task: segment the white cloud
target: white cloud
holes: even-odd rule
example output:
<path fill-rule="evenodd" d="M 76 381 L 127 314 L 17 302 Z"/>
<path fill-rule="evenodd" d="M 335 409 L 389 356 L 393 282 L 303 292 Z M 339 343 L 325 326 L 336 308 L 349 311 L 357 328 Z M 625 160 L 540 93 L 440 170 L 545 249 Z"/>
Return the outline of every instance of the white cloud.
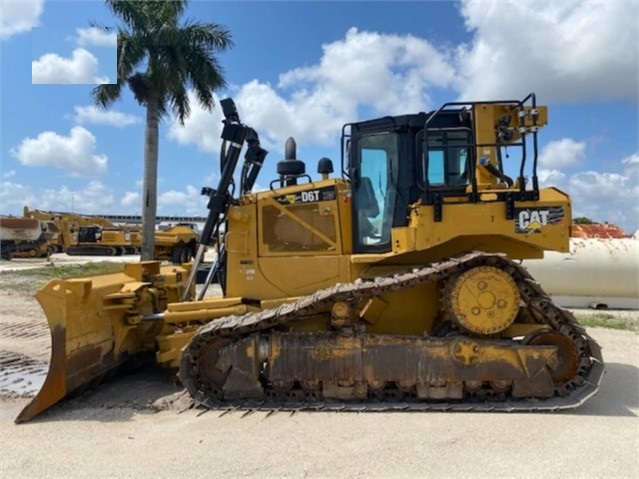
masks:
<path fill-rule="evenodd" d="M 17 34 L 29 31 L 34 27 L 38 26 L 40 17 L 43 11 L 44 0 L 2 0 L 2 4 L 0 7 L 0 39 L 5 39 Z"/>
<path fill-rule="evenodd" d="M 17 214 L 21 215 L 25 205 L 30 206 L 36 204 L 37 199 L 34 193 L 35 189 L 34 188 L 17 183 L 6 181 L 1 183 L 0 192 L 0 204 L 2 204 L 3 214 Z"/>
<path fill-rule="evenodd" d="M 245 120 L 265 134 L 267 139 L 282 148 L 287 137 L 294 136 L 299 144 L 333 144 L 344 124 L 358 119 L 363 107 L 369 108 L 365 116 L 396 114 L 424 110 L 433 106 L 428 91 L 434 87 L 449 87 L 454 83 L 455 75 L 450 54 L 443 49 L 439 50 L 426 40 L 409 35 L 392 35 L 351 29 L 346 32 L 345 38 L 322 46 L 323 55 L 317 64 L 283 73 L 276 88 L 255 80 L 242 86 L 236 97 L 239 106 L 243 107 Z"/>
<path fill-rule="evenodd" d="M 599 171 L 589 170 L 568 174 L 559 168 L 573 167 L 577 164 L 586 164 L 584 151 L 580 146 L 585 146 L 583 142 L 576 142 L 570 139 L 565 139 L 550 143 L 542 152 L 545 156 L 544 164 L 550 168 L 539 168 L 538 175 L 541 186 L 555 186 L 570 194 L 573 210 L 573 217 L 584 216 L 598 222 L 608 222 L 616 224 L 623 228 L 626 232 L 631 233 L 639 228 L 639 161 L 639 153 L 635 153 L 624 158 L 618 163 L 620 167 L 615 171 Z M 555 157 L 558 168 L 552 168 Z"/>
<path fill-rule="evenodd" d="M 639 165 L 639 153 L 634 153 L 634 154 L 627 157 L 622 160 L 622 164 L 633 165 Z"/>
<path fill-rule="evenodd" d="M 14 170 L 10 170 L 3 172 L 3 178 L 6 179 L 10 178 L 16 175 L 16 171 Z"/>
<path fill-rule="evenodd" d="M 80 28 L 76 29 L 77 37 L 77 44 L 80 46 L 91 46 L 112 47 L 116 47 L 117 43 L 117 32 L 107 32 L 95 27 L 91 27 L 89 28 Z"/>
<path fill-rule="evenodd" d="M 65 185 L 55 188 L 40 189 L 32 186 L 9 182 L 3 182 L 0 186 L 0 202 L 3 206 L 3 211 L 15 212 L 13 214 L 21 214 L 24 206 L 41 210 L 76 212 L 82 214 L 112 214 L 119 213 L 111 188 L 99 181 L 91 181 L 82 188 L 73 189 Z"/>
<path fill-rule="evenodd" d="M 136 116 L 112 110 L 103 110 L 92 105 L 87 106 L 78 106 L 74 107 L 75 113 L 74 119 L 76 123 L 82 124 L 87 123 L 101 124 L 119 127 L 122 127 L 142 122 L 140 118 Z"/>
<path fill-rule="evenodd" d="M 51 131 L 42 132 L 35 138 L 26 138 L 15 148 L 11 149 L 11 154 L 24 166 L 47 166 L 61 169 L 71 174 L 84 174 L 89 175 L 102 174 L 106 172 L 108 159 L 106 155 L 95 153 L 96 145 L 96 138 L 92 133 L 80 126 L 76 126 L 71 129 L 69 136 L 63 136 Z"/>
<path fill-rule="evenodd" d="M 538 177 L 540 185 L 556 185 L 560 183 L 565 177 L 564 173 L 556 169 L 547 169 L 539 168 L 538 171 Z"/>
<path fill-rule="evenodd" d="M 190 185 L 187 185 L 184 191 L 171 190 L 158 194 L 158 211 L 166 215 L 186 215 L 201 216 L 206 209 L 207 199 L 200 194 L 201 190 Z"/>
<path fill-rule="evenodd" d="M 167 134 L 169 138 L 174 140 L 183 145 L 194 144 L 201 150 L 207 152 L 219 152 L 221 143 L 220 136 L 223 116 L 217 95 L 214 95 L 215 108 L 210 112 L 201 107 L 192 91 L 189 91 L 188 94 L 191 110 L 189 117 L 185 121 L 184 126 L 181 126 L 176 118 L 173 118 L 169 127 Z"/>
<path fill-rule="evenodd" d="M 618 200 L 620 191 L 626 189 L 628 178 L 621 174 L 617 173 L 602 173 L 594 171 L 584 171 L 571 176 L 569 183 L 573 191 L 585 197 L 596 198 L 597 202 L 606 202 L 609 207 L 609 201 Z"/>
<path fill-rule="evenodd" d="M 100 84 L 109 83 L 108 77 L 98 76 L 98 59 L 88 51 L 82 48 L 76 48 L 73 52 L 71 58 L 65 58 L 53 53 L 49 53 L 42 55 L 39 59 L 32 62 L 32 83 L 37 84 Z"/>
<path fill-rule="evenodd" d="M 432 107 L 428 91 L 431 87 L 447 87 L 453 84 L 455 76 L 449 53 L 436 48 L 426 40 L 409 35 L 401 36 L 362 31 L 352 28 L 347 31 L 344 39 L 323 45 L 323 55 L 317 64 L 283 73 L 277 86 L 254 80 L 238 87 L 234 95 L 242 120 L 257 130 L 266 149 L 282 150 L 287 137 L 294 136 L 299 145 L 309 146 L 334 144 L 340 133 L 342 125 L 358 119 L 361 107 L 369 109 L 366 116 L 413 112 Z M 219 152 L 219 135 L 210 133 L 220 131 L 221 112 L 217 107 L 212 114 L 203 110 L 190 95 L 192 111 L 183 128 L 175 122 L 170 126 L 169 137 L 183 144 L 194 144 L 204 151 Z"/>
<path fill-rule="evenodd" d="M 319 93 L 310 93 L 304 89 L 292 93 L 290 101 L 283 97 L 270 85 L 254 80 L 242 86 L 235 96 L 243 120 L 257 130 L 263 143 L 267 149 L 283 150 L 286 139 L 290 136 L 294 137 L 299 145 L 322 145 L 333 144 L 338 136 L 344 123 L 356 120 L 356 104 L 346 97 L 338 100 L 339 95 L 335 93 L 330 94 L 335 100 L 335 104 L 327 98 L 322 100 Z M 323 87 L 317 84 L 318 89 Z"/>
<path fill-rule="evenodd" d="M 108 215 L 112 214 L 139 215 L 141 210 L 140 194 L 136 192 L 118 192 L 111 186 L 100 181 L 94 180 L 75 188 L 65 184 L 55 188 L 42 188 L 16 182 L 4 181 L 0 183 L 0 203 L 4 214 L 21 215 L 24 206 L 46 211 L 58 211 L 75 212 L 81 214 L 96 214 Z M 202 216 L 206 209 L 206 199 L 199 194 L 199 190 L 191 186 L 187 186 L 184 191 L 171 190 L 164 192 L 159 192 L 158 201 L 158 215 Z"/>
<path fill-rule="evenodd" d="M 585 157 L 586 143 L 582 141 L 578 142 L 569 138 L 563 138 L 563 139 L 550 142 L 541 150 L 538 161 L 541 168 L 561 169 L 584 162 Z"/>
<path fill-rule="evenodd" d="M 443 49 L 439 50 L 426 40 L 410 35 L 395 35 L 364 31 L 349 28 L 344 39 L 322 46 L 323 54 L 319 64 L 295 69 L 280 76 L 279 88 L 293 87 L 295 99 L 316 107 L 329 114 L 352 112 L 360 104 L 370 105 L 379 114 L 398 114 L 425 108 L 430 103 L 426 88 L 450 86 L 455 77 L 449 54 Z"/>
<path fill-rule="evenodd" d="M 120 201 L 120 205 L 127 207 L 133 206 L 137 206 L 141 205 L 141 198 L 140 193 L 136 192 L 126 192 Z"/>
<path fill-rule="evenodd" d="M 72 192 L 72 198 L 74 202 L 74 209 L 79 212 L 97 213 L 106 214 L 117 211 L 116 207 L 117 205 L 114 194 L 111 187 L 97 180 L 92 180 L 85 188 Z"/>
<path fill-rule="evenodd" d="M 480 99 L 519 98 L 533 90 L 543 98 L 544 102 L 585 100 L 594 101 L 619 99 L 637 101 L 638 91 L 637 86 L 638 52 L 637 48 L 639 3 L 630 1 L 564 0 L 560 2 L 524 2 L 517 0 L 467 0 L 462 2 L 461 11 L 467 27 L 474 35 L 472 42 L 459 48 L 460 93 L 463 100 Z"/>
<path fill-rule="evenodd" d="M 207 198 L 200 194 L 201 189 L 188 184 L 183 191 L 172 189 L 163 192 L 161 186 L 165 182 L 163 178 L 158 178 L 158 190 L 157 215 L 180 215 L 201 216 L 206 213 Z M 118 213 L 125 214 L 139 215 L 142 203 L 140 190 L 141 191 L 143 187 L 142 180 L 135 180 L 135 189 L 140 191 L 127 191 L 119 195 L 120 198 L 116 205 Z"/>
<path fill-rule="evenodd" d="M 622 169 L 618 172 L 608 172 L 586 171 L 572 175 L 566 187 L 573 199 L 573 216 L 585 216 L 599 222 L 606 221 L 620 225 L 628 233 L 632 233 L 639 228 L 639 179 L 639 153 L 635 153 L 621 160 Z"/>
<path fill-rule="evenodd" d="M 471 43 L 452 50 L 410 35 L 395 35 L 349 29 L 343 39 L 322 45 L 322 56 L 313 64 L 281 73 L 277 85 L 255 79 L 235 87 L 234 96 L 243 120 L 258 131 L 266 149 L 281 151 L 287 136 L 294 136 L 301 147 L 335 145 L 343 124 L 365 117 L 413 112 L 435 108 L 430 96 L 435 89 L 456 89 L 462 98 L 469 100 L 517 98 L 535 90 L 544 102 L 574 100 L 636 99 L 637 48 L 635 44 L 637 29 L 632 2 L 582 2 L 571 0 L 559 3 L 535 3 L 499 0 L 487 1 L 468 0 L 462 4 L 460 11 L 474 36 Z M 202 110 L 196 101 L 192 101 L 192 114 L 183 128 L 174 123 L 170 126 L 169 137 L 183 144 L 193 144 L 208 152 L 219 152 L 219 135 L 221 115 L 217 108 L 212 114 Z M 541 165 L 545 169 L 560 169 L 583 158 L 583 144 L 565 142 L 546 152 L 561 164 Z"/>

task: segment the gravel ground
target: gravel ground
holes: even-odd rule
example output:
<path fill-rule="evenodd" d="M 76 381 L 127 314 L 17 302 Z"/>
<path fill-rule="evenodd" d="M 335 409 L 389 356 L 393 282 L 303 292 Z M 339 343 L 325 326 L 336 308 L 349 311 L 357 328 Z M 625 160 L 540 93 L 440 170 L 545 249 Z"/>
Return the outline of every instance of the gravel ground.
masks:
<path fill-rule="evenodd" d="M 548 414 L 446 413 L 274 413 L 257 412 L 247 415 L 238 411 L 226 414 L 179 409 L 179 394 L 174 387 L 147 374 L 120 379 L 62 405 L 30 423 L 17 426 L 11 422 L 27 399 L 5 399 L 0 401 L 0 423 L 3 445 L 0 467 L 1 477 L 134 477 L 138 478 L 191 477 L 474 477 L 639 478 L 638 334 L 632 332 L 592 329 L 588 332 L 603 345 L 608 369 L 599 393 L 576 411 Z M 178 399 L 174 404 L 157 405 L 167 398 Z M 156 408 L 147 406 L 154 399 Z"/>
<path fill-rule="evenodd" d="M 190 400 L 179 387 L 168 382 L 163 372 L 153 368 L 120 378 L 56 406 L 31 422 L 17 426 L 12 422 L 38 386 L 25 380 L 22 389 L 0 382 L 1 478 L 80 477 L 190 478 L 207 477 L 476 477 L 639 478 L 639 333 L 589 327 L 588 331 L 602 346 L 607 369 L 599 393 L 580 408 L 562 413 L 347 413 L 331 412 L 265 413 L 203 411 L 189 407 Z M 41 364 L 47 360 L 51 343 L 40 308 L 30 295 L 0 289 L 0 364 L 6 373 L 7 357 L 20 356 Z"/>

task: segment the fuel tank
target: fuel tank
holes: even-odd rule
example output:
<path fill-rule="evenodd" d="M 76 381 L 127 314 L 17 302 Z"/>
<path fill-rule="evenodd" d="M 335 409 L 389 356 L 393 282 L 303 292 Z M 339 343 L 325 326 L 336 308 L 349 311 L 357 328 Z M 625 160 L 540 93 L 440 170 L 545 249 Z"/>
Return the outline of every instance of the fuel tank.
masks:
<path fill-rule="evenodd" d="M 522 263 L 559 306 L 576 308 L 619 309 L 639 309 L 639 238 L 628 237 L 624 238 L 570 238 L 570 253 L 546 252 L 543 260 L 526 260 Z"/>

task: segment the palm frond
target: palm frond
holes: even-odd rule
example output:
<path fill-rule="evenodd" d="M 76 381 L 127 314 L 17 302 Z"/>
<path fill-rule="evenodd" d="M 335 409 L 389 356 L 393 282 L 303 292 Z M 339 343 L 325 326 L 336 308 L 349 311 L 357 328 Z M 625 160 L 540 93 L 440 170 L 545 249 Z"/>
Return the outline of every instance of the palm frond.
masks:
<path fill-rule="evenodd" d="M 148 2 L 136 0 L 104 0 L 107 7 L 113 14 L 117 18 L 127 25 L 132 31 L 139 32 L 146 32 L 150 23 L 148 15 L 144 4 Z"/>
<path fill-rule="evenodd" d="M 134 95 L 135 99 L 137 100 L 140 105 L 146 105 L 149 97 L 150 87 L 148 75 L 139 72 L 134 74 L 127 78 L 128 85 Z"/>
<path fill-rule="evenodd" d="M 111 26 L 106 26 L 91 20 L 90 22 L 89 20 L 89 26 L 96 29 L 101 32 L 105 33 L 109 33 L 115 29 L 115 27 Z"/>
<path fill-rule="evenodd" d="M 163 118 L 171 108 L 180 123 L 184 122 L 191 112 L 187 90 L 189 86 L 193 86 L 198 102 L 210 110 L 214 105 L 213 91 L 227 86 L 224 71 L 215 55 L 233 46 L 230 30 L 220 25 L 188 21 L 179 23 L 189 0 L 106 0 L 107 6 L 122 23 L 118 28 L 118 86 L 127 83 L 139 103 L 148 106 L 150 101 L 158 101 L 158 114 Z M 96 102 L 106 105 L 113 101 L 106 92 L 96 92 Z M 119 86 L 116 97 L 121 93 Z"/>
<path fill-rule="evenodd" d="M 97 107 L 105 109 L 119 99 L 121 94 L 121 85 L 117 83 L 115 84 L 102 84 L 95 87 L 91 90 L 91 95 L 93 102 Z"/>
<path fill-rule="evenodd" d="M 153 3 L 160 4 L 154 8 L 154 14 L 160 17 L 166 22 L 172 22 L 176 26 L 178 21 L 188 6 L 189 0 L 174 0 L 168 1 L 164 0 L 160 0 L 156 2 L 146 2 L 150 4 Z"/>
<path fill-rule="evenodd" d="M 189 81 L 194 85 L 205 85 L 212 90 L 224 88 L 227 86 L 223 68 L 219 63 L 217 59 L 209 50 L 198 45 L 188 45 L 181 48 L 181 53 L 189 67 L 186 71 L 186 75 Z"/>
<path fill-rule="evenodd" d="M 169 93 L 169 103 L 170 103 L 174 113 L 181 125 L 183 126 L 186 118 L 190 117 L 190 106 L 188 97 L 187 92 L 183 83 L 181 87 L 173 89 Z"/>
<path fill-rule="evenodd" d="M 121 29 L 118 33 L 117 44 L 117 57 L 118 61 L 117 65 L 118 81 L 124 81 L 128 79 L 135 69 L 139 67 L 146 57 L 147 53 L 146 49 L 147 37 L 143 35 L 137 35 Z"/>
<path fill-rule="evenodd" d="M 198 102 L 206 109 L 210 112 L 214 107 L 213 89 L 208 85 L 196 82 L 194 82 L 193 85 Z"/>
<path fill-rule="evenodd" d="M 168 45 L 197 45 L 220 52 L 232 47 L 234 45 L 230 31 L 225 27 L 215 24 L 208 24 L 189 21 L 184 24 L 181 28 L 169 30 L 163 33 L 165 38 L 161 39 Z"/>
<path fill-rule="evenodd" d="M 164 81 L 162 89 L 166 92 L 166 102 L 172 109 L 179 122 L 183 125 L 185 120 L 190 114 L 190 108 L 189 101 L 185 86 L 187 83 L 186 73 L 189 66 L 180 54 L 178 49 L 169 47 L 158 48 L 158 56 L 157 67 L 160 74 Z"/>

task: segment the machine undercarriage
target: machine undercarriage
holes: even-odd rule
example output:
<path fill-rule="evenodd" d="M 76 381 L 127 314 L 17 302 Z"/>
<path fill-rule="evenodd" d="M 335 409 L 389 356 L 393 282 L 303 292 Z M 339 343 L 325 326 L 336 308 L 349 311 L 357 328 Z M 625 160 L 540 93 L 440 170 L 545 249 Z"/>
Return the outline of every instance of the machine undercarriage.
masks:
<path fill-rule="evenodd" d="M 603 372 L 600 348 L 576 322 L 572 314 L 557 307 L 523 268 L 500 255 L 469 254 L 397 275 L 333 286 L 274 309 L 223 318 L 204 326 L 192 339 L 182 354 L 180 379 L 197 402 L 212 408 L 252 408 L 377 410 L 403 409 L 526 411 L 567 409 L 578 406 L 597 391 Z M 366 334 L 366 322 L 361 316 L 370 299 L 427 282 L 445 284 L 477 268 L 492 268 L 506 272 L 514 280 L 521 303 L 512 322 L 499 331 L 480 334 L 463 327 L 449 297 L 444 298 L 440 326 L 422 336 Z M 494 317 L 501 308 L 500 297 L 491 302 L 479 294 L 471 308 L 480 308 L 479 314 Z M 324 331 L 295 332 L 296 322 L 316 321 L 321 317 L 328 327 Z M 483 277 L 478 277 L 480 289 Z"/>

